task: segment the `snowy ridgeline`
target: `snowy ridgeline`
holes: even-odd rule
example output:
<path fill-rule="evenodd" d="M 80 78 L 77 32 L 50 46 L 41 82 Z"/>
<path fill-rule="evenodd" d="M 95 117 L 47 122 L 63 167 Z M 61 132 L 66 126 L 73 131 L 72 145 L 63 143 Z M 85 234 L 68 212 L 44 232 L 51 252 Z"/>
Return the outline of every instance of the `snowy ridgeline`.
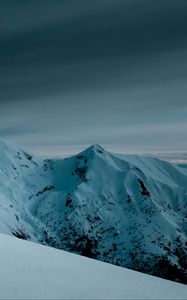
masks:
<path fill-rule="evenodd" d="M 34 156 L 0 139 L 0 178 L 1 182 L 0 189 L 0 232 L 16 236 L 23 239 L 27 239 L 114 264 L 165 278 L 186 283 L 186 242 L 185 214 L 187 201 L 187 169 L 179 167 L 168 162 L 149 156 L 119 155 L 108 152 L 98 145 L 94 145 L 77 155 L 64 159 L 42 159 Z"/>
<path fill-rule="evenodd" d="M 34 243 L 20 240 L 0 233 L 0 250 L 1 248 L 0 263 L 1 268 L 0 277 L 0 299 L 7 299 L 15 298 L 20 299 L 48 299 L 58 299 L 56 298 L 65 299 L 187 299 L 187 286 L 126 269 L 84 257 Z"/>

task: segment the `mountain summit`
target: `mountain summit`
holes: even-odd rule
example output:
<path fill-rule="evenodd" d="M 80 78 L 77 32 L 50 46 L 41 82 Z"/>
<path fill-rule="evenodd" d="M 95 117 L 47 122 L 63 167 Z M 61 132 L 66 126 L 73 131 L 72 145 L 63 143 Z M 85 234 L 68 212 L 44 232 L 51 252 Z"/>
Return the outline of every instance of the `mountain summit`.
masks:
<path fill-rule="evenodd" d="M 63 159 L 41 159 L 1 140 L 0 145 L 0 176 L 1 180 L 0 193 L 0 232 L 7 233 L 25 239 L 31 240 L 62 249 L 125 267 L 166 278 L 186 283 L 186 257 L 185 212 L 187 200 L 187 170 L 153 157 L 133 155 L 119 155 L 108 152 L 99 145 L 93 145 L 77 155 Z"/>

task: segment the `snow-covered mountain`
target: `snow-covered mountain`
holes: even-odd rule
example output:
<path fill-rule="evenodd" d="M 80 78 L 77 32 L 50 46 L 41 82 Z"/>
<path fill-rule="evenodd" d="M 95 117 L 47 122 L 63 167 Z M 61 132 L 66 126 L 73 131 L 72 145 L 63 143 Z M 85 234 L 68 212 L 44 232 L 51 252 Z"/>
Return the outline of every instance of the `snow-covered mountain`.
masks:
<path fill-rule="evenodd" d="M 1 268 L 0 277 L 0 299 L 163 299 L 186 299 L 187 295 L 187 286 L 177 283 L 165 280 L 105 263 L 45 246 L 30 242 L 22 241 L 4 234 L 0 234 L 0 250 L 1 248 L 0 263 Z"/>
<path fill-rule="evenodd" d="M 149 156 L 119 155 L 110 153 L 98 145 L 94 145 L 77 155 L 63 159 L 44 159 L 36 157 L 0 139 L 0 228 L 1 232 L 11 234 L 24 239 L 28 239 L 107 262 L 158 276 L 186 283 L 186 248 L 187 244 L 185 223 L 187 198 L 187 169 L 179 167 L 168 162 Z"/>

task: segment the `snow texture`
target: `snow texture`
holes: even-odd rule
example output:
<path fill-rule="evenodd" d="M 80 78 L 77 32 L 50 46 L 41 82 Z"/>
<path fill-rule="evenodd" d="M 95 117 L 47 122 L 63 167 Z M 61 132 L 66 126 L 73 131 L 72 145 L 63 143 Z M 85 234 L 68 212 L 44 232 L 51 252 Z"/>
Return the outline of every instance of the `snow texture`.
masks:
<path fill-rule="evenodd" d="M 105 263 L 83 257 L 63 251 L 26 241 L 22 241 L 4 234 L 0 234 L 0 247 L 1 251 L 0 260 L 1 269 L 0 276 L 0 298 L 3 299 L 187 299 L 187 287 L 184 285 L 161 279 Z"/>

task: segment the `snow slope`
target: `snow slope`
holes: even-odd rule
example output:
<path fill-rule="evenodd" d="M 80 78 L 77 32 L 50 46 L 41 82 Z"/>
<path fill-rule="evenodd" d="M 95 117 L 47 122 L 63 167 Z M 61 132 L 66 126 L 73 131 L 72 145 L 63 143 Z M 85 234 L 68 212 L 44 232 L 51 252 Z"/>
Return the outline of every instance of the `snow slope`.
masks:
<path fill-rule="evenodd" d="M 77 155 L 64 159 L 56 159 L 44 160 L 34 156 L 0 139 L 0 178 L 1 182 L 0 189 L 0 232 L 12 234 L 18 237 L 35 241 L 118 265 L 165 278 L 186 283 L 186 247 L 187 243 L 186 235 L 187 175 L 186 170 L 170 163 L 150 156 L 119 155 L 110 153 L 98 145 L 94 145 Z"/>
<path fill-rule="evenodd" d="M 0 263 L 1 268 L 0 277 L 0 299 L 81 299 L 187 299 L 187 287 L 184 285 L 157 278 L 134 271 L 104 263 L 52 248 L 21 240 L 2 234 L 0 234 L 0 250 L 1 248 Z"/>

